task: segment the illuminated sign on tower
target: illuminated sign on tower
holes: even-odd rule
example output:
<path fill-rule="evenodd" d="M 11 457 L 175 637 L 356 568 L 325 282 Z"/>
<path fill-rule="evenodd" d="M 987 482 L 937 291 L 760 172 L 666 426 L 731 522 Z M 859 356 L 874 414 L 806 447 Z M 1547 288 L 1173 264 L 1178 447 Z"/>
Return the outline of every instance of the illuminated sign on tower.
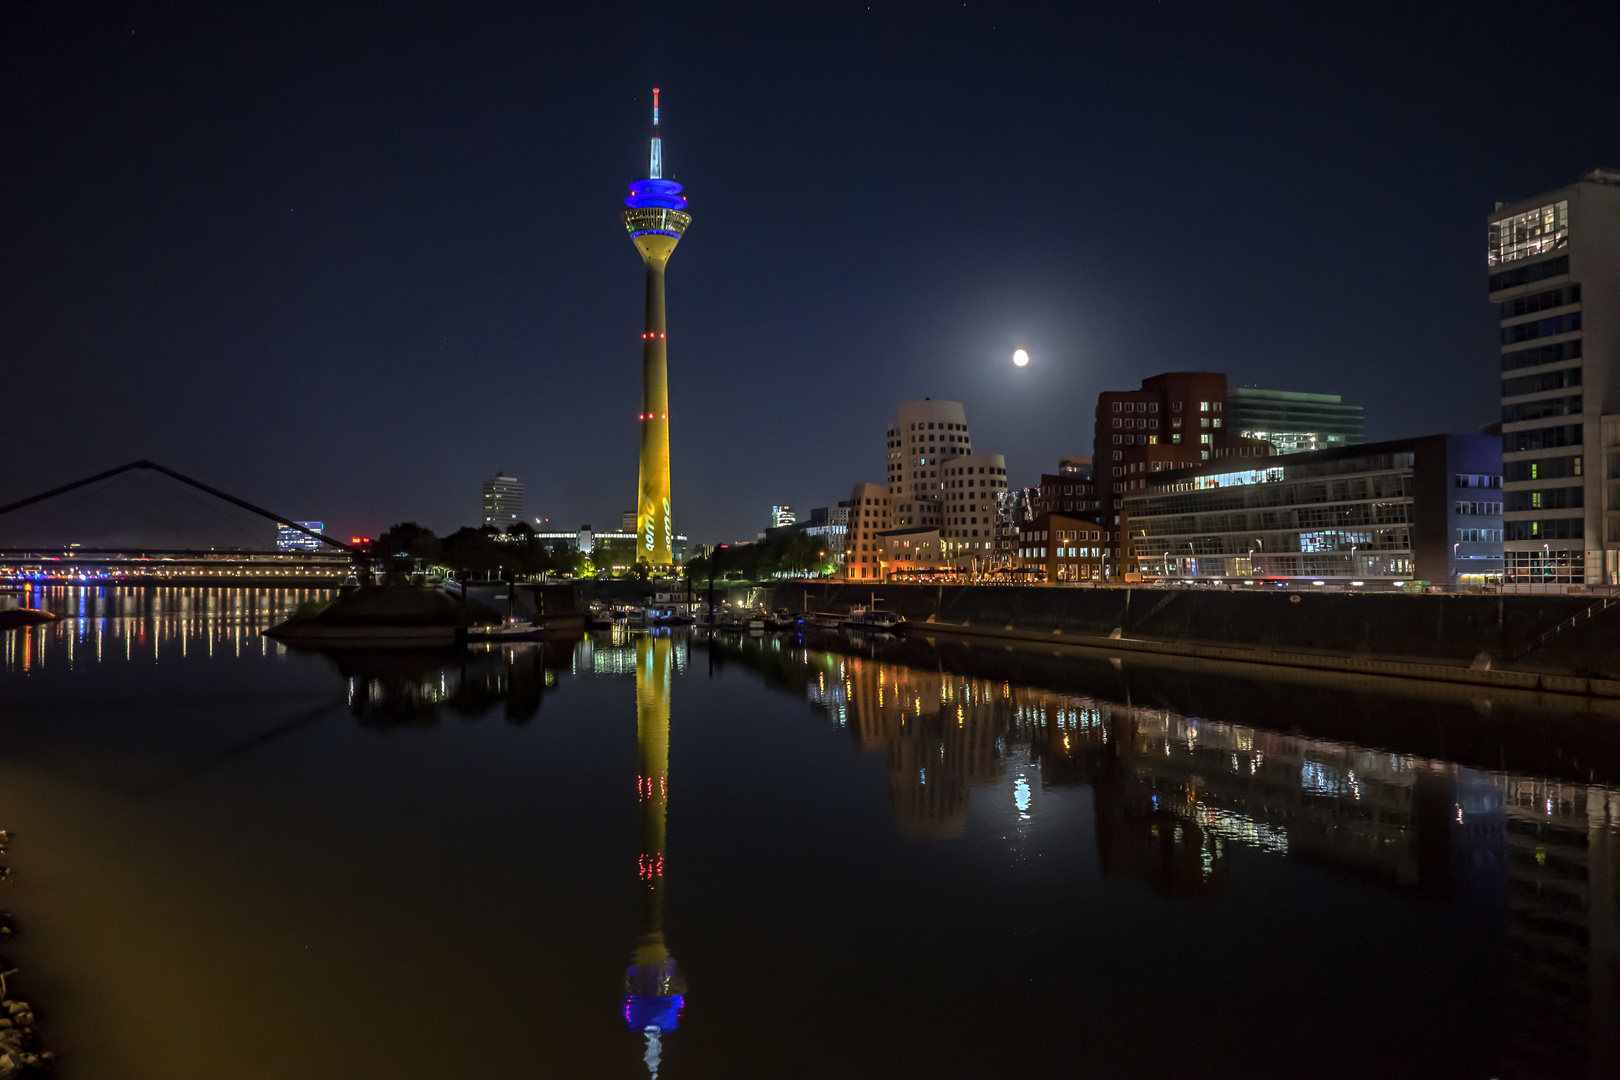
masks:
<path fill-rule="evenodd" d="M 667 345 L 664 280 L 666 264 L 690 222 L 680 184 L 663 179 L 658 100 L 659 90 L 653 89 L 653 125 L 648 178 L 631 182 L 622 220 L 643 259 L 646 271 L 641 410 L 638 416 L 640 431 L 640 473 L 637 509 L 637 561 L 659 568 L 673 565 L 670 487 Z"/>

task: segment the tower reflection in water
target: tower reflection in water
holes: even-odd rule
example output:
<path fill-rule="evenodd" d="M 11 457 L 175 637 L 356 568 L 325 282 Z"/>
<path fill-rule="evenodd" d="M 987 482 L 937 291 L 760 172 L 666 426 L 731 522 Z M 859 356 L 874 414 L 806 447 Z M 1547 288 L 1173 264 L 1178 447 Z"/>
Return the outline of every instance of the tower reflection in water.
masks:
<path fill-rule="evenodd" d="M 652 1077 L 658 1076 L 664 1035 L 677 1029 L 685 1000 L 685 985 L 664 939 L 662 922 L 665 879 L 665 828 L 669 788 L 670 682 L 675 650 L 669 637 L 661 635 L 637 636 L 635 643 L 635 672 L 639 770 L 637 788 L 641 809 L 641 847 L 637 868 L 642 889 L 642 930 L 633 958 L 626 972 L 623 1008 L 627 1027 L 646 1038 L 644 1060 Z"/>

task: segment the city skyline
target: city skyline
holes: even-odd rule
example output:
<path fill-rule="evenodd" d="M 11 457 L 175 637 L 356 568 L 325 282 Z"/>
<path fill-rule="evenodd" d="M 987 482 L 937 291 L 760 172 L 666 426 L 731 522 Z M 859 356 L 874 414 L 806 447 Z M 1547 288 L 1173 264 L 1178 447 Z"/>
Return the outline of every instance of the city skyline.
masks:
<path fill-rule="evenodd" d="M 1477 428 L 1499 416 L 1497 318 L 1479 291 L 1482 216 L 1615 163 L 1617 104 L 1600 91 L 1613 12 L 1546 11 L 1537 24 L 1569 43 L 1556 70 L 1518 66 L 1504 6 L 1402 15 L 1410 32 L 1390 41 L 1373 14 L 1274 21 L 1172 6 L 1103 17 L 942 7 L 927 20 L 858 6 L 795 19 L 785 54 L 786 14 L 713 14 L 628 31 L 609 14 L 573 13 L 558 26 L 502 8 L 409 12 L 383 33 L 357 9 L 333 8 L 318 30 L 288 10 L 8 11 L 0 51 L 15 76 L 4 132 L 16 154 L 4 180 L 14 258 L 3 272 L 14 314 L 1 341 L 20 401 L 73 403 L 75 439 L 45 407 L 17 416 L 14 437 L 52 452 L 22 455 L 0 483 L 1 500 L 144 456 L 360 536 L 412 519 L 444 532 L 467 522 L 463 491 L 497 461 L 528 481 L 531 513 L 569 524 L 616 520 L 633 479 L 624 373 L 634 291 L 603 195 L 639 170 L 638 132 L 653 84 L 681 100 L 679 181 L 703 183 L 706 232 L 674 285 L 678 355 L 675 529 L 703 542 L 754 536 L 760 504 L 831 505 L 857 480 L 884 480 L 868 440 L 899 400 L 964 401 L 982 442 L 1005 454 L 1012 487 L 1030 486 L 1062 456 L 1086 451 L 1096 393 L 1167 370 L 1226 371 L 1231 381 L 1338 395 L 1365 406 L 1368 440 Z M 948 234 L 915 229 L 914 208 L 963 197 L 975 208 Z M 1087 223 L 1052 229 L 1048 212 L 1055 186 L 1078 197 Z M 1533 126 L 1541 137 L 1530 155 L 1495 134 Z M 751 445 L 791 427 L 786 453 L 756 453 Z M 1107 40 L 1109 48 L 1076 64 L 1073 40 Z M 791 205 L 806 218 L 787 230 L 763 227 Z"/>

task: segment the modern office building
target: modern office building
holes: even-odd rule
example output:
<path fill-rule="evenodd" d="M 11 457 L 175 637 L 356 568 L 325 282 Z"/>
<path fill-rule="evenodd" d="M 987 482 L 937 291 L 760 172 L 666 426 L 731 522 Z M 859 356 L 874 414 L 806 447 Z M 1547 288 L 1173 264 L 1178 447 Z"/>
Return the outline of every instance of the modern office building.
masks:
<path fill-rule="evenodd" d="M 1130 567 L 1123 561 L 1122 502 L 1130 493 L 1146 489 L 1153 475 L 1168 470 L 1194 467 L 1229 453 L 1241 459 L 1270 455 L 1272 447 L 1262 441 L 1244 438 L 1226 423 L 1227 380 L 1223 373 L 1175 372 L 1144 379 L 1139 390 L 1100 393 L 1094 425 L 1093 473 L 1102 520 L 1115 534 L 1105 546 L 1105 577 L 1114 577 Z"/>
<path fill-rule="evenodd" d="M 842 577 L 849 581 L 865 581 L 884 580 L 883 568 L 884 560 L 880 534 L 894 527 L 891 490 L 885 485 L 862 482 L 855 485 L 849 503 L 849 516 L 846 531 Z"/>
<path fill-rule="evenodd" d="M 637 509 L 638 560 L 661 568 L 674 563 L 669 436 L 665 271 L 669 258 L 691 222 L 681 185 L 663 177 L 657 88 L 653 92 L 653 125 L 648 178 L 631 182 L 622 219 L 646 269 L 640 424 L 640 473 Z"/>
<path fill-rule="evenodd" d="M 485 481 L 481 484 L 481 511 L 483 524 L 503 531 L 509 526 L 525 519 L 525 485 L 516 478 L 499 472 Z"/>
<path fill-rule="evenodd" d="M 1066 476 L 1082 477 L 1089 480 L 1093 475 L 1093 459 L 1088 457 L 1065 457 L 1058 460 L 1058 474 Z"/>
<path fill-rule="evenodd" d="M 1126 493 L 1122 514 L 1134 563 L 1145 581 L 1390 585 L 1421 583 L 1448 588 L 1493 582 L 1502 573 L 1501 451 L 1495 436 L 1457 434 L 1358 445 L 1239 463 L 1223 462 L 1150 475 L 1144 487 Z"/>
<path fill-rule="evenodd" d="M 1263 440 L 1272 444 L 1279 454 L 1312 451 L 1363 442 L 1364 420 L 1362 406 L 1345 404 L 1339 395 L 1270 390 L 1251 386 L 1228 387 L 1225 410 L 1225 426 L 1243 437 Z"/>
<path fill-rule="evenodd" d="M 637 511 L 633 510 L 621 511 L 620 531 L 634 534 L 637 530 Z"/>
<path fill-rule="evenodd" d="M 320 540 L 288 525 L 278 525 L 276 543 L 276 550 L 281 551 L 316 551 L 325 546 Z M 324 523 L 319 521 L 306 521 L 294 523 L 319 534 L 324 532 Z"/>
<path fill-rule="evenodd" d="M 771 507 L 770 520 L 772 528 L 779 528 L 794 524 L 797 519 L 790 506 L 785 505 L 779 505 Z"/>
<path fill-rule="evenodd" d="M 1487 261 L 1490 299 L 1496 306 L 1500 330 L 1504 525 L 1504 583 L 1513 586 L 1620 584 L 1620 306 L 1620 171 L 1595 170 L 1573 185 L 1519 202 L 1499 205 L 1488 219 Z"/>

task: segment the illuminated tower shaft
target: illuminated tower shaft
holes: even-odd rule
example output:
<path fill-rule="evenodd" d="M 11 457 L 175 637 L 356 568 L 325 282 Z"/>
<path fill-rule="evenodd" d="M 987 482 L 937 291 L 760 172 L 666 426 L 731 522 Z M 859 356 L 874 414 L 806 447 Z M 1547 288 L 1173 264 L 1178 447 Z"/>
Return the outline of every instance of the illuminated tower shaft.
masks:
<path fill-rule="evenodd" d="M 668 261 L 691 219 L 683 210 L 687 203 L 680 185 L 662 178 L 661 140 L 658 128 L 658 91 L 654 89 L 654 122 L 648 179 L 631 182 L 623 219 L 631 238 L 643 258 L 646 271 L 640 435 L 640 474 L 637 507 L 637 561 L 659 567 L 673 565 L 670 467 L 665 272 Z"/>

